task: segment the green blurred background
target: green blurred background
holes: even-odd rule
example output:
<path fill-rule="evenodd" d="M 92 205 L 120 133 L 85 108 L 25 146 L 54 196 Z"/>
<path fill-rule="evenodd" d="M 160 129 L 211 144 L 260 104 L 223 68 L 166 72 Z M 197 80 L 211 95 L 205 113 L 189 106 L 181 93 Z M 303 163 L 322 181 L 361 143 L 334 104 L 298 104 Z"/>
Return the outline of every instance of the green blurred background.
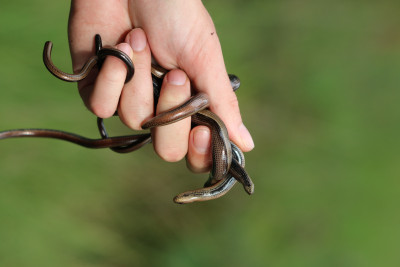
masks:
<path fill-rule="evenodd" d="M 134 153 L 120 155 L 107 150 L 90 150 L 56 140 L 24 139 L 0 141 L 0 266 L 400 266 L 400 230 L 399 200 L 400 188 L 399 124 L 400 80 L 400 1 L 372 1 L 338 0 L 334 1 L 288 0 L 276 1 L 228 0 L 210 1 L 204 3 L 214 19 L 223 48 L 228 71 L 237 74 L 243 82 L 238 94 L 245 123 L 252 133 L 256 144 L 254 151 L 246 154 L 247 169 L 256 184 L 255 194 L 249 198 L 239 185 L 220 200 L 181 206 L 173 203 L 172 198 L 176 193 L 201 186 L 206 176 L 190 174 L 184 163 L 166 163 L 157 157 L 150 146 Z M 0 130 L 34 127 L 66 130 L 94 138 L 98 136 L 94 116 L 84 108 L 74 84 L 64 83 L 52 77 L 42 64 L 41 55 L 44 42 L 51 39 L 54 43 L 54 62 L 63 69 L 71 69 L 66 32 L 70 1 L 33 1 L 2 0 L 0 11 Z M 113 135 L 129 132 L 115 119 L 107 121 Z"/>

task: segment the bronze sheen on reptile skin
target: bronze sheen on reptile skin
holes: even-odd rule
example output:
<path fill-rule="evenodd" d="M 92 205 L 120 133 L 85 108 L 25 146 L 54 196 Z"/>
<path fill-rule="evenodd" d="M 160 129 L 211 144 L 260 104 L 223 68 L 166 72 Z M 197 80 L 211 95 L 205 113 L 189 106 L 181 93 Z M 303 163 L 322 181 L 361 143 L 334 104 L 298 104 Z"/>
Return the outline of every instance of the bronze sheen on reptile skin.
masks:
<path fill-rule="evenodd" d="M 199 125 L 204 125 L 210 128 L 211 132 L 212 160 L 212 168 L 208 180 L 202 188 L 181 193 L 174 198 L 174 202 L 181 204 L 199 201 L 204 201 L 218 198 L 226 194 L 234 185 L 238 181 L 242 184 L 245 191 L 249 194 L 254 193 L 254 185 L 251 179 L 244 169 L 245 161 L 243 153 L 234 143 L 230 141 L 226 127 L 220 118 L 208 109 L 209 105 L 209 97 L 203 93 L 198 93 L 180 106 L 158 115 L 142 124 L 142 129 L 148 129 L 173 123 L 188 117 L 191 117 L 193 127 Z M 91 139 L 71 133 L 56 130 L 42 129 L 26 129 L 12 130 L 0 132 L 0 139 L 19 137 L 42 137 L 59 139 L 71 142 L 89 148 L 109 148 L 118 153 L 125 153 L 133 151 L 152 141 L 150 133 L 113 137 L 109 137 L 106 130 L 102 119 L 98 118 L 97 123 L 102 139 Z M 46 67 L 53 75 L 62 80 L 72 82 L 77 82 L 86 78 L 92 69 L 96 66 L 100 69 L 103 62 L 107 56 L 115 56 L 124 62 L 127 68 L 126 83 L 130 81 L 134 74 L 134 65 L 129 56 L 119 50 L 109 47 L 103 48 L 100 35 L 95 35 L 95 41 L 96 55 L 88 60 L 79 73 L 75 74 L 66 73 L 58 69 L 51 60 L 52 42 L 45 42 L 43 54 L 43 60 Z M 163 78 L 168 71 L 158 66 L 152 65 L 151 73 L 152 73 L 154 97 L 155 103 L 157 103 Z M 240 82 L 237 76 L 228 74 L 234 91 L 239 88 Z"/>

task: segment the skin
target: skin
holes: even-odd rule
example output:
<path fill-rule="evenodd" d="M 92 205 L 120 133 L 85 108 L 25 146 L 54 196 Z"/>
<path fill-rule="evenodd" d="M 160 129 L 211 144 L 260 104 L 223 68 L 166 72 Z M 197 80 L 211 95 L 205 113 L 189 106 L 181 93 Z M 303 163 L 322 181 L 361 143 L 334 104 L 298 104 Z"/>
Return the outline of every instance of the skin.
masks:
<path fill-rule="evenodd" d="M 96 115 L 102 118 L 110 117 L 117 109 L 122 121 L 132 129 L 139 130 L 143 122 L 154 116 L 152 85 L 150 72 L 151 56 L 162 66 L 170 71 L 165 78 L 156 110 L 157 114 L 181 104 L 190 97 L 191 87 L 210 96 L 210 109 L 220 117 L 226 125 L 231 139 L 245 152 L 251 150 L 254 146 L 251 136 L 242 122 L 237 99 L 231 88 L 225 67 L 220 44 L 213 22 L 200 0 L 146 0 L 124 0 L 114 1 L 92 0 L 72 0 L 69 25 L 69 36 L 74 72 L 78 72 L 89 57 L 94 54 L 93 37 L 97 33 L 101 34 L 104 45 L 111 45 L 123 51 L 131 57 L 135 66 L 135 75 L 129 83 L 124 84 L 126 73 L 125 65 L 116 58 L 108 57 L 104 63 L 100 73 L 94 73 L 78 84 L 79 91 L 86 106 Z M 200 126 L 190 129 L 190 118 L 170 125 L 156 128 L 152 131 L 155 152 L 165 161 L 180 161 L 186 154 L 189 168 L 195 172 L 204 172 L 210 169 L 210 131 L 206 126 Z"/>

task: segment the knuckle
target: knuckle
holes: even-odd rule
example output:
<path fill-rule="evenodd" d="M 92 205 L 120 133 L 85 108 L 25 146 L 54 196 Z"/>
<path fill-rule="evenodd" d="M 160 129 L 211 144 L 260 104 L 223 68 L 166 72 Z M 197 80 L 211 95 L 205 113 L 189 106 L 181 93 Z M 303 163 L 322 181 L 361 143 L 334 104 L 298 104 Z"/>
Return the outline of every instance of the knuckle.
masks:
<path fill-rule="evenodd" d="M 161 94 L 157 107 L 157 113 L 160 113 L 172 108 L 174 108 L 184 103 L 190 96 L 190 89 L 188 88 L 180 88 L 172 86 L 163 86 L 162 90 L 164 90 Z"/>
<path fill-rule="evenodd" d="M 222 90 L 224 91 L 219 91 L 214 94 L 211 95 L 211 103 L 213 107 L 219 110 L 224 110 L 237 111 L 239 106 L 239 102 L 237 97 L 235 93 L 231 90 Z"/>
<path fill-rule="evenodd" d="M 116 110 L 111 108 L 107 105 L 105 105 L 100 103 L 94 102 L 95 103 L 90 103 L 90 109 L 97 117 L 104 118 L 108 118 L 112 116 L 114 113 L 115 111 Z"/>
<path fill-rule="evenodd" d="M 234 110 L 235 111 L 237 111 L 239 106 L 239 103 L 237 98 L 235 94 L 233 92 L 232 95 L 228 101 L 227 102 L 228 107 Z"/>
<path fill-rule="evenodd" d="M 121 120 L 125 125 L 134 130 L 142 130 L 142 126 L 143 122 L 152 117 L 153 117 L 153 101 L 144 99 L 143 100 L 140 106 L 138 103 L 131 103 L 130 101 L 126 101 L 126 96 L 122 97 L 119 104 L 118 113 Z"/>
<path fill-rule="evenodd" d="M 136 118 L 133 116 L 128 116 L 122 115 L 119 111 L 119 115 L 121 120 L 125 125 L 134 130 L 138 130 L 136 131 L 142 130 L 141 125 L 142 124 L 138 121 L 134 119 Z"/>
<path fill-rule="evenodd" d="M 150 77 L 151 73 L 151 67 L 150 62 L 149 62 L 142 60 L 136 60 L 134 64 L 136 74 L 137 73 L 142 73 L 142 75 L 146 75 Z"/>
<path fill-rule="evenodd" d="M 115 71 L 106 71 L 102 73 L 103 77 L 103 82 L 110 86 L 117 85 L 121 85 L 124 83 L 124 79 L 126 74 L 126 69 L 125 69 L 117 67 L 113 70 Z"/>

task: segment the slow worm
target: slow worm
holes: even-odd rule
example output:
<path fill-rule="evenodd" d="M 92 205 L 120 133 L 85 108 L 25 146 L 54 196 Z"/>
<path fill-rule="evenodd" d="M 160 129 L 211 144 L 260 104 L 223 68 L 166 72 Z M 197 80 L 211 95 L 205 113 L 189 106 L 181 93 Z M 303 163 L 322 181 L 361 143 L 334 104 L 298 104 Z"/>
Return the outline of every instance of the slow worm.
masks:
<path fill-rule="evenodd" d="M 248 194 L 252 194 L 255 186 L 244 169 L 245 163 L 243 152 L 235 144 L 230 141 L 226 127 L 220 118 L 208 109 L 209 105 L 209 97 L 203 93 L 199 93 L 180 106 L 158 115 L 143 124 L 142 129 L 148 129 L 169 124 L 191 116 L 193 126 L 204 125 L 210 128 L 212 140 L 212 167 L 209 180 L 203 188 L 185 192 L 178 195 L 174 198 L 174 202 L 182 204 L 197 201 L 204 201 L 221 197 L 229 191 L 238 180 Z M 102 119 L 98 118 L 98 126 L 102 139 L 91 139 L 75 134 L 62 131 L 45 129 L 27 129 L 11 130 L 0 132 L 0 139 L 19 137 L 42 137 L 59 139 L 71 142 L 89 148 L 109 148 L 119 153 L 126 153 L 138 149 L 151 141 L 150 133 L 116 137 L 109 137 L 106 130 Z M 107 56 L 113 56 L 122 60 L 127 65 L 127 76 L 125 82 L 129 82 L 134 74 L 134 66 L 129 56 L 119 50 L 112 48 L 103 48 L 100 35 L 96 35 L 95 40 L 96 55 L 90 58 L 78 73 L 70 74 L 62 71 L 55 66 L 51 60 L 52 42 L 45 42 L 43 54 L 43 60 L 46 67 L 53 75 L 62 80 L 72 82 L 84 80 L 95 66 L 100 67 Z M 152 72 L 155 103 L 157 103 L 162 80 L 167 71 L 159 66 L 152 65 Z M 239 88 L 240 82 L 236 75 L 229 75 L 233 91 Z"/>

